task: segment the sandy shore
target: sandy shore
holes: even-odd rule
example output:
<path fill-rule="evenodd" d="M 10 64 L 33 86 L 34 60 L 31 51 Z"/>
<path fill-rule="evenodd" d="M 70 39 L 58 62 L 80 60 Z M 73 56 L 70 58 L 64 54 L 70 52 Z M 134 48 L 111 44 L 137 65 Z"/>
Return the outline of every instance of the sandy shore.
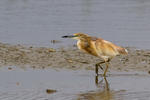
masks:
<path fill-rule="evenodd" d="M 0 67 L 9 66 L 10 66 L 9 70 L 10 68 L 11 70 L 11 66 L 17 66 L 23 68 L 52 68 L 58 70 L 64 69 L 75 70 L 94 70 L 95 68 L 95 64 L 101 61 L 99 58 L 83 53 L 75 47 L 72 47 L 74 46 L 68 48 L 62 47 L 58 49 L 55 50 L 51 48 L 41 47 L 32 47 L 21 45 L 16 45 L 6 44 L 0 43 Z M 127 56 L 118 56 L 110 61 L 110 66 L 108 70 L 109 71 L 113 71 L 117 72 L 126 71 L 126 72 L 137 71 L 148 72 L 150 69 L 150 50 L 135 50 L 132 48 L 126 47 L 126 48 L 128 51 L 129 52 Z M 105 68 L 105 64 L 103 64 L 102 67 Z"/>

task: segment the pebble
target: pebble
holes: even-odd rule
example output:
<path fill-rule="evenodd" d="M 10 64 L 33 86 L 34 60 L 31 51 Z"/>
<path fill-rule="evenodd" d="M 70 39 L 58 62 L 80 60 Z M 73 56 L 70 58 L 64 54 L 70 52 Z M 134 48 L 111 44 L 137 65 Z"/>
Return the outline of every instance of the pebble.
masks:
<path fill-rule="evenodd" d="M 51 43 L 62 43 L 62 41 L 56 40 L 51 40 Z"/>
<path fill-rule="evenodd" d="M 16 85 L 19 85 L 21 83 L 17 82 Z"/>
<path fill-rule="evenodd" d="M 49 89 L 47 89 L 46 92 L 48 94 L 53 94 L 51 93 L 57 92 L 57 90 Z"/>
<path fill-rule="evenodd" d="M 8 69 L 12 69 L 10 66 Z"/>
<path fill-rule="evenodd" d="M 51 48 L 49 48 L 49 52 L 56 52 L 56 50 Z"/>

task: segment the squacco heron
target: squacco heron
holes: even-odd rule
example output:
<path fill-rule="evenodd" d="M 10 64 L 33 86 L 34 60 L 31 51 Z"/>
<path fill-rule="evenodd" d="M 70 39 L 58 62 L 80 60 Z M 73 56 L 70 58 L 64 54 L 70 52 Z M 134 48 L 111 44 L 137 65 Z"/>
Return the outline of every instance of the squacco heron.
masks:
<path fill-rule="evenodd" d="M 106 63 L 106 68 L 103 75 L 105 76 L 106 73 L 109 66 L 108 63 L 110 60 L 111 59 L 118 55 L 127 55 L 128 51 L 125 49 L 121 47 L 117 46 L 114 44 L 110 42 L 103 39 L 97 37 L 93 37 L 85 34 L 83 33 L 76 33 L 73 35 L 62 36 L 62 38 L 71 38 L 77 40 L 78 40 L 77 45 L 78 49 L 85 53 L 101 58 L 103 61 L 96 64 L 95 67 L 95 73 L 98 74 L 98 68 L 99 66 L 102 70 L 103 69 L 100 64 L 105 63 Z"/>

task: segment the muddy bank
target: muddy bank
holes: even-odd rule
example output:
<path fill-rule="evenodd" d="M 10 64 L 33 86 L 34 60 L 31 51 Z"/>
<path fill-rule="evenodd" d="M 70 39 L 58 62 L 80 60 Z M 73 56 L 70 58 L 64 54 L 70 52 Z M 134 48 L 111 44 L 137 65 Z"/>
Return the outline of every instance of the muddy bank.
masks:
<path fill-rule="evenodd" d="M 78 70 L 94 70 L 95 68 L 95 64 L 100 61 L 100 59 L 96 57 L 83 53 L 75 47 L 72 47 L 74 46 L 68 48 L 62 47 L 56 50 L 52 49 L 53 48 L 39 47 L 32 47 L 21 45 L 16 45 L 6 44 L 0 43 L 0 67 L 9 66 L 11 70 L 11 66 L 17 66 L 23 68 L 51 68 L 59 70 L 63 69 Z M 117 72 L 124 71 L 128 72 L 131 71 L 143 71 L 148 72 L 150 69 L 150 50 L 134 50 L 131 48 L 127 47 L 126 49 L 128 50 L 129 54 L 126 56 L 118 56 L 110 61 L 110 66 L 108 70 L 109 71 L 113 71 Z M 102 67 L 105 68 L 105 64 L 103 64 Z"/>

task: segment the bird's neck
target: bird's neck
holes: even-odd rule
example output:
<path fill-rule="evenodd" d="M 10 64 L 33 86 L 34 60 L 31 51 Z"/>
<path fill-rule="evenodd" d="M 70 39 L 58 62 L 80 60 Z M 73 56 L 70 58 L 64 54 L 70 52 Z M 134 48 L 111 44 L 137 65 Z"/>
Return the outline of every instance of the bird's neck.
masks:
<path fill-rule="evenodd" d="M 90 38 L 89 37 L 86 37 L 82 38 L 79 40 L 82 45 L 86 47 L 90 46 Z"/>

